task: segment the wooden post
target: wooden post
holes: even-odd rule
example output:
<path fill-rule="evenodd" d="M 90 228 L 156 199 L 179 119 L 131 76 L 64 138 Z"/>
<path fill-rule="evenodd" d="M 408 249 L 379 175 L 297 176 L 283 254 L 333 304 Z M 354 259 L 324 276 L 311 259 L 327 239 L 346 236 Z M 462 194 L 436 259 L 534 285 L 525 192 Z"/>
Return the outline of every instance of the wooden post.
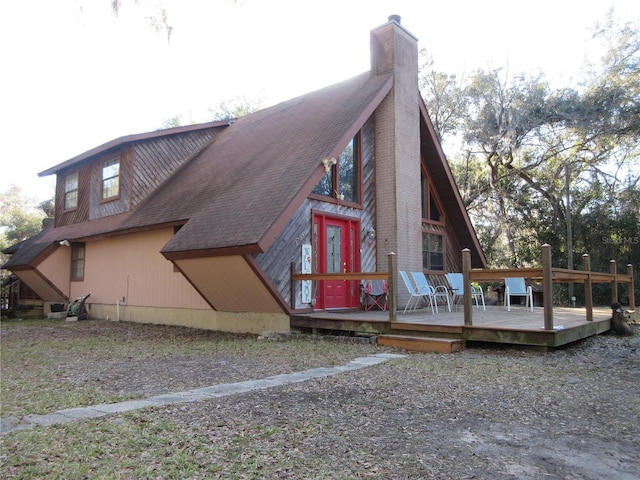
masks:
<path fill-rule="evenodd" d="M 392 252 L 388 254 L 388 279 L 387 290 L 388 300 L 389 322 L 396 322 L 397 296 L 396 297 L 395 279 L 397 278 L 396 271 L 396 259 L 395 261 L 396 254 Z"/>
<path fill-rule="evenodd" d="M 470 287 L 471 283 L 470 279 L 471 261 L 470 249 L 466 248 L 462 250 L 463 290 L 464 320 L 465 326 L 472 326 L 472 295 Z"/>
<path fill-rule="evenodd" d="M 629 292 L 629 309 L 635 311 L 635 296 L 634 285 L 633 268 L 632 264 L 628 264 L 627 267 L 627 273 L 630 277 Z"/>
<path fill-rule="evenodd" d="M 617 276 L 617 268 L 616 261 L 614 260 L 610 260 L 610 271 L 611 273 L 614 277 L 611 283 L 611 287 L 612 303 L 617 302 L 618 302 Z"/>
<path fill-rule="evenodd" d="M 583 254 L 582 258 L 583 260 L 583 270 L 589 273 L 584 283 L 585 306 L 586 312 L 586 321 L 593 321 L 593 310 L 592 287 L 591 273 L 590 260 L 590 256 L 587 254 Z"/>
<path fill-rule="evenodd" d="M 552 287 L 552 273 L 551 250 L 551 246 L 545 243 L 542 247 L 542 261 L 543 291 L 544 313 L 544 330 L 553 330 L 554 327 L 553 322 L 553 310 Z"/>

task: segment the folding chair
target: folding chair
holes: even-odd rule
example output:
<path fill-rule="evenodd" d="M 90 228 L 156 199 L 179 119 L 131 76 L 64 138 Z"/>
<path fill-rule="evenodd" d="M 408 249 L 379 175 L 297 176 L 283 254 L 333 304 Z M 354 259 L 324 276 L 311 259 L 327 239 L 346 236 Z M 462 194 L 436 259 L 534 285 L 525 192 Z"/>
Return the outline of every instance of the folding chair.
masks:
<path fill-rule="evenodd" d="M 525 279 L 522 277 L 513 277 L 511 278 L 505 278 L 504 306 L 507 306 L 507 310 L 510 311 L 511 307 L 510 296 L 525 296 L 525 308 L 528 306 L 533 313 L 533 304 L 532 287 L 525 284 Z"/>
<path fill-rule="evenodd" d="M 446 302 L 449 312 L 451 312 L 450 298 L 448 288 L 442 285 L 434 287 L 430 285 L 426 277 L 423 272 L 411 272 L 411 274 L 418 290 L 422 295 L 428 295 L 432 300 L 433 304 L 435 304 L 435 310 L 438 314 L 438 306 L 437 302 L 438 298 L 443 298 Z"/>
<path fill-rule="evenodd" d="M 363 283 L 363 299 L 364 309 L 368 311 L 374 309 L 387 310 L 388 301 L 387 286 L 387 281 L 380 279 L 368 280 Z"/>

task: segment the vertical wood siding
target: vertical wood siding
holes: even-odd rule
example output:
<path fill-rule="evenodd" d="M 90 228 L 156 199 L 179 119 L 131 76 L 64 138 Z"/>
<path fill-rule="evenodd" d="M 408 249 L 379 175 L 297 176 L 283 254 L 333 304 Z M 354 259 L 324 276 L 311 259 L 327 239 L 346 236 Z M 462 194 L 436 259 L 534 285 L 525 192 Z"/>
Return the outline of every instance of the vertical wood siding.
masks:
<path fill-rule="evenodd" d="M 361 223 L 361 271 L 376 271 L 375 241 L 369 244 L 363 236 L 363 232 L 369 224 L 375 225 L 375 187 L 374 164 L 373 131 L 373 119 L 369 119 L 363 128 L 363 195 L 363 208 L 359 209 L 334 203 L 324 202 L 313 199 L 307 199 L 283 230 L 267 252 L 255 256 L 256 262 L 261 268 L 280 293 L 289 302 L 291 298 L 290 275 L 292 261 L 295 265 L 295 271 L 300 272 L 302 268 L 302 261 L 301 256 L 302 244 L 311 243 L 312 210 L 321 211 L 337 215 L 360 219 Z M 297 307 L 308 307 L 308 305 L 297 305 Z"/>
<path fill-rule="evenodd" d="M 56 226 L 63 226 L 126 212 L 136 206 L 214 138 L 216 131 L 208 129 L 201 131 L 190 132 L 141 141 L 134 146 L 130 145 L 108 151 L 79 166 L 58 173 L 56 185 Z M 120 161 L 119 197 L 110 201 L 102 202 L 102 166 L 104 161 L 113 157 L 118 157 Z M 78 170 L 78 208 L 64 213 L 64 193 L 66 175 Z"/>

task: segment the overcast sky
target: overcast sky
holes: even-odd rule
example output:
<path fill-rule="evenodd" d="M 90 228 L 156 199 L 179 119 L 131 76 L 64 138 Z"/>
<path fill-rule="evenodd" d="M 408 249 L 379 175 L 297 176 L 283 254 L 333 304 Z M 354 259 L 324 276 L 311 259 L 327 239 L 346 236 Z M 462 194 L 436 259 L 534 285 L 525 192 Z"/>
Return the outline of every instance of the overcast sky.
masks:
<path fill-rule="evenodd" d="M 510 72 L 543 71 L 558 84 L 569 86 L 578 81 L 585 56 L 597 52 L 589 39 L 595 23 L 603 20 L 612 6 L 616 17 L 626 21 L 640 22 L 640 2 L 636 0 L 539 0 L 533 3 L 510 0 L 450 0 L 446 2 L 415 0 L 183 0 L 142 0 L 138 7 L 133 0 L 124 0 L 117 19 L 111 13 L 111 0 L 22 0 L 3 2 L 0 33 L 1 57 L 0 115 L 1 191 L 16 183 L 27 194 L 42 200 L 52 197 L 55 177 L 39 178 L 37 173 L 117 137 L 159 129 L 164 120 L 181 114 L 184 123 L 209 121 L 209 109 L 240 95 L 251 101 L 262 97 L 264 107 L 340 81 L 369 69 L 369 31 L 386 22 L 389 15 L 400 14 L 403 24 L 435 58 L 436 70 L 461 74 L 479 68 L 509 66 Z M 159 4 L 165 5 L 172 30 L 170 42 L 165 32 L 156 32 L 145 18 Z"/>

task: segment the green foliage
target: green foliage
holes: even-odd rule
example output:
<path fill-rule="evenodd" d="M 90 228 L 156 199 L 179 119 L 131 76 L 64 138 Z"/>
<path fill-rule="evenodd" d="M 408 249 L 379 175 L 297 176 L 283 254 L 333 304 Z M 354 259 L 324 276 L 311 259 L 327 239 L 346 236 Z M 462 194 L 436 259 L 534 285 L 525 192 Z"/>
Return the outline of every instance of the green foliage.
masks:
<path fill-rule="evenodd" d="M 2 232 L 0 240 L 2 244 L 2 248 L 15 244 L 39 232 L 42 228 L 42 221 L 51 211 L 52 201 L 41 202 L 39 205 L 35 200 L 24 195 L 19 187 L 11 185 L 6 191 L 0 194 L 0 228 Z"/>
<path fill-rule="evenodd" d="M 449 157 L 452 170 L 491 267 L 519 267 L 539 264 L 540 246 L 546 242 L 552 246 L 554 266 L 566 267 L 571 259 L 575 268 L 580 266 L 582 253 L 591 253 L 593 270 L 608 271 L 611 258 L 624 266 L 640 258 L 640 225 L 638 185 L 640 181 L 638 141 L 640 136 L 640 38 L 637 25 L 618 25 L 611 16 L 595 31 L 595 38 L 603 40 L 607 50 L 599 65 L 592 65 L 586 81 L 580 85 L 553 90 L 543 76 L 509 75 L 502 69 L 475 72 L 465 81 L 457 82 L 454 77 L 433 72 L 433 61 L 424 60 L 420 84 L 428 109 L 445 144 L 455 141 L 459 151 Z"/>

